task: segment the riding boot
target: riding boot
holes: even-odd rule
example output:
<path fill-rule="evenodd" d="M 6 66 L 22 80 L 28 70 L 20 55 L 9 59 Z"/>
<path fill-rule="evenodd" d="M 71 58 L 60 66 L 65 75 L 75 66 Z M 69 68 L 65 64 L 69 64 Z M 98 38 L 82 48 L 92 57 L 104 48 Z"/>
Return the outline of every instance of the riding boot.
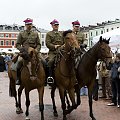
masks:
<path fill-rule="evenodd" d="M 17 68 L 17 74 L 16 85 L 20 85 L 21 82 L 20 77 L 21 76 L 20 69 Z"/>
<path fill-rule="evenodd" d="M 53 71 L 52 67 L 48 67 L 48 71 L 49 75 L 47 78 L 47 83 L 50 84 L 54 83 L 53 72 Z"/>

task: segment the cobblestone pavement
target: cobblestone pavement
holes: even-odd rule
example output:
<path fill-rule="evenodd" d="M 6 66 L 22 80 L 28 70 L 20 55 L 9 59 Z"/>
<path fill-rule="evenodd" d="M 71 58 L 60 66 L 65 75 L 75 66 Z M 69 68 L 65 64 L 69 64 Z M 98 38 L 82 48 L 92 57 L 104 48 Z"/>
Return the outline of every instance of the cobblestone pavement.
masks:
<path fill-rule="evenodd" d="M 6 72 L 0 72 L 0 120 L 25 120 L 25 113 L 17 115 L 15 111 L 16 111 L 15 107 L 15 103 L 14 98 L 10 97 L 9 96 L 9 80 Z M 105 100 L 99 100 L 93 102 L 93 106 L 94 114 L 96 118 L 96 120 L 120 120 L 120 109 L 116 107 L 111 107 L 106 105 L 111 101 Z M 52 105 L 50 97 L 50 90 L 48 86 L 46 88 L 45 86 L 45 91 L 44 100 L 45 108 L 44 112 L 45 120 L 62 120 L 62 114 L 61 105 L 59 97 L 58 90 L 56 92 L 56 98 L 55 96 L 57 106 L 58 114 L 59 114 L 58 118 L 55 118 L 53 115 Z M 68 115 L 67 116 L 68 120 L 91 120 L 91 118 L 89 116 L 89 109 L 88 100 L 86 96 L 82 96 L 81 99 L 82 102 L 80 106 L 70 114 Z M 30 108 L 30 119 L 33 120 L 40 120 L 40 113 L 38 109 L 38 97 L 37 90 L 34 90 L 30 92 L 30 99 L 31 103 Z M 22 98 L 22 106 L 24 113 L 25 111 L 25 102 L 24 93 L 23 91 Z"/>

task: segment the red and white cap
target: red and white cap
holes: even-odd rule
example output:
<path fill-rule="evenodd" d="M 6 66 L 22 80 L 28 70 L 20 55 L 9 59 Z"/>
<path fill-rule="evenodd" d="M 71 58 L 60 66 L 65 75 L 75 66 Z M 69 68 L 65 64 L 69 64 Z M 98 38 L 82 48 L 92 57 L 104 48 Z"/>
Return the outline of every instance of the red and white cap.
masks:
<path fill-rule="evenodd" d="M 29 18 L 28 18 L 22 22 L 25 22 L 25 24 L 32 24 L 33 22 L 33 20 Z"/>
<path fill-rule="evenodd" d="M 80 22 L 77 20 L 73 22 L 72 21 L 73 26 L 80 26 Z"/>
<path fill-rule="evenodd" d="M 59 22 L 55 19 L 51 22 L 49 23 L 52 25 L 59 25 Z"/>

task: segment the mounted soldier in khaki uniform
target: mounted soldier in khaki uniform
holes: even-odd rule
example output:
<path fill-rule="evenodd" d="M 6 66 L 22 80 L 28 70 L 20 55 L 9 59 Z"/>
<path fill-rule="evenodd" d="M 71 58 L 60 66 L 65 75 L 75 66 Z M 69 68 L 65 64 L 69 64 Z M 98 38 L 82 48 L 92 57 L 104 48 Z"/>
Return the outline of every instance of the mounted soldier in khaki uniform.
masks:
<path fill-rule="evenodd" d="M 80 45 L 84 43 L 85 39 L 85 38 L 84 34 L 80 31 L 80 22 L 78 20 L 73 22 L 72 21 L 73 29 L 72 31 L 74 31 L 72 32 L 76 34 L 76 39 L 77 37 L 78 42 Z"/>
<path fill-rule="evenodd" d="M 16 48 L 19 50 L 23 47 L 28 47 L 26 46 L 32 47 L 38 52 L 38 56 L 39 56 L 39 52 L 41 47 L 40 42 L 40 40 L 37 32 L 33 31 L 32 29 L 33 23 L 32 25 L 33 20 L 29 18 L 28 18 L 22 22 L 26 22 L 25 23 L 26 30 L 20 32 L 18 36 L 16 44 Z M 20 76 L 20 70 L 22 66 L 22 60 L 18 61 L 17 69 L 17 73 L 18 81 L 17 79 L 16 84 L 20 84 L 20 80 L 19 82 Z"/>
<path fill-rule="evenodd" d="M 53 72 L 52 74 L 53 69 L 54 59 L 56 55 L 58 47 L 62 46 L 64 43 L 62 36 L 62 32 L 58 31 L 59 27 L 59 22 L 58 21 L 54 19 L 52 22 L 50 22 L 51 25 L 53 30 L 47 33 L 46 38 L 46 45 L 49 49 L 49 57 L 48 66 L 49 76 L 47 80 L 48 83 L 53 83 L 54 81 L 53 76 Z"/>

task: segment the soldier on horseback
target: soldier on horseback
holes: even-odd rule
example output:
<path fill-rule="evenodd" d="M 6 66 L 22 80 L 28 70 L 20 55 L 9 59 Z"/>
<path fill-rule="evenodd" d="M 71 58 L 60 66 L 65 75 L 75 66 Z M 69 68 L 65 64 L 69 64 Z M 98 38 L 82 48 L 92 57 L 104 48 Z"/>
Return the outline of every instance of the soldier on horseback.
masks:
<path fill-rule="evenodd" d="M 72 22 L 73 28 L 73 30 L 72 30 L 74 34 L 75 34 L 79 44 L 82 52 L 85 53 L 86 52 L 85 48 L 88 46 L 84 43 L 86 39 L 85 40 L 85 36 L 80 30 L 80 23 L 77 19 L 76 21 Z"/>
<path fill-rule="evenodd" d="M 29 18 L 28 18 L 22 22 L 25 22 L 25 27 L 26 29 L 25 30 L 20 32 L 18 36 L 16 44 L 16 48 L 19 50 L 21 50 L 22 47 L 24 47 L 28 46 L 33 48 L 39 53 L 41 45 L 40 44 L 40 40 L 37 32 L 36 32 L 32 30 L 33 24 L 32 25 L 33 21 L 33 20 Z M 22 60 L 20 60 L 19 62 L 18 60 L 17 71 L 17 78 L 18 78 L 16 82 L 16 84 L 18 84 L 19 86 L 20 82 L 20 72 L 22 65 Z M 39 54 L 38 55 L 39 57 Z"/>
<path fill-rule="evenodd" d="M 54 59 L 56 55 L 58 47 L 59 47 L 64 44 L 64 42 L 62 36 L 62 32 L 58 31 L 59 27 L 59 22 L 58 21 L 54 19 L 52 22 L 50 22 L 51 25 L 53 30 L 48 32 L 46 36 L 46 45 L 49 49 L 49 56 L 48 67 L 49 77 L 48 75 L 47 82 L 49 83 L 53 83 L 54 82 L 53 75 L 53 69 Z"/>

